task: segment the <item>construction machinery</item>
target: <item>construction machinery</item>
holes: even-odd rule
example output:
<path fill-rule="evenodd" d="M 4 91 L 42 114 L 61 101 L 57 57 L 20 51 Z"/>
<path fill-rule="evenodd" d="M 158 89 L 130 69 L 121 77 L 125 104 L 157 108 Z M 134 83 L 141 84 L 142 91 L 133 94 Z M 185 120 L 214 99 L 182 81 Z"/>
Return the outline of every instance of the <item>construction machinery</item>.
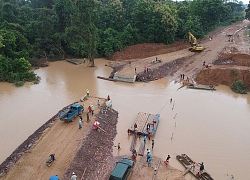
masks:
<path fill-rule="evenodd" d="M 197 44 L 197 41 L 193 34 L 189 32 L 188 35 L 189 33 L 189 41 L 191 45 L 189 48 L 190 51 L 197 51 L 201 52 L 203 49 L 203 47 L 201 45 Z"/>

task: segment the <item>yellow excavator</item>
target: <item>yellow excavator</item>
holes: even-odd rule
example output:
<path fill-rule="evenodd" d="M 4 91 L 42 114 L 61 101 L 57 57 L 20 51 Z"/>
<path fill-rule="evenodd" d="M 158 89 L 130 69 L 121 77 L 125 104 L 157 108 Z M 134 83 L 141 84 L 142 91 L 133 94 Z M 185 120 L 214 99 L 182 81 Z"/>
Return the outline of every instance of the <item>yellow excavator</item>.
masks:
<path fill-rule="evenodd" d="M 197 41 L 193 34 L 191 32 L 187 33 L 189 34 L 189 41 L 191 45 L 189 48 L 190 51 L 197 51 L 201 52 L 203 49 L 203 47 L 201 45 L 197 44 Z"/>

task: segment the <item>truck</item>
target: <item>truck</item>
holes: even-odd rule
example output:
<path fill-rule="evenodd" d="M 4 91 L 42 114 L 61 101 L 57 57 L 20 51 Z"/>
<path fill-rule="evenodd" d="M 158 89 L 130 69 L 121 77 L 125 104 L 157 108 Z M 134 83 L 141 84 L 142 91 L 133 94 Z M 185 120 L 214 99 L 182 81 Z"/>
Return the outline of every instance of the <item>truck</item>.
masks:
<path fill-rule="evenodd" d="M 65 111 L 61 112 L 59 115 L 60 120 L 67 122 L 69 122 L 73 120 L 77 115 L 81 114 L 84 109 L 84 107 L 82 105 L 78 104 L 72 104 L 72 105 L 68 107 Z"/>
<path fill-rule="evenodd" d="M 191 32 L 187 33 L 189 34 L 189 41 L 191 45 L 189 48 L 190 51 L 197 51 L 201 52 L 203 49 L 203 47 L 201 45 L 197 44 L 197 41 L 193 34 Z"/>
<path fill-rule="evenodd" d="M 125 180 L 129 179 L 130 176 L 134 165 L 134 161 L 128 158 L 123 158 L 118 162 L 117 161 L 116 165 L 109 178 L 109 180 Z"/>

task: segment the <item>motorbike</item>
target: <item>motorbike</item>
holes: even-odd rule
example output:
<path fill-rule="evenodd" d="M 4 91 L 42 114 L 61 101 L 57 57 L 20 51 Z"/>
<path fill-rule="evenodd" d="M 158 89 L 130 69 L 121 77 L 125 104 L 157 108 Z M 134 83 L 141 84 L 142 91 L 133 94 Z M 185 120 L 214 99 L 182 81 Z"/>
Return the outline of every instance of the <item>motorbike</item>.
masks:
<path fill-rule="evenodd" d="M 47 166 L 50 167 L 55 159 L 55 154 L 51 154 L 50 157 L 51 158 L 47 160 L 46 163 Z"/>
<path fill-rule="evenodd" d="M 137 156 L 137 153 L 135 149 L 133 149 L 132 152 L 132 159 L 134 159 L 135 160 Z"/>

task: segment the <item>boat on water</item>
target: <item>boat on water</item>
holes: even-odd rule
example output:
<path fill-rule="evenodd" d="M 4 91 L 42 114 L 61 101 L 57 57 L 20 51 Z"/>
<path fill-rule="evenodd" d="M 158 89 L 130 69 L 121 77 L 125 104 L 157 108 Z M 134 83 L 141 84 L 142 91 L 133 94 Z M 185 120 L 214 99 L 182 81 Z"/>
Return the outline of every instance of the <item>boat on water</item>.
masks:
<path fill-rule="evenodd" d="M 193 85 L 188 85 L 187 88 L 194 89 L 207 90 L 211 90 L 215 91 L 216 90 L 215 86 L 211 85 L 213 86 L 198 85 L 195 85 L 191 84 Z"/>
<path fill-rule="evenodd" d="M 182 155 L 177 155 L 176 157 L 179 162 L 185 167 L 185 169 L 183 173 L 184 175 L 190 172 L 190 173 L 194 175 L 194 177 L 195 177 L 200 180 L 214 180 L 211 176 L 205 169 L 201 172 L 200 171 L 200 163 L 197 163 L 190 158 L 190 157 L 185 154 L 180 154 Z"/>

